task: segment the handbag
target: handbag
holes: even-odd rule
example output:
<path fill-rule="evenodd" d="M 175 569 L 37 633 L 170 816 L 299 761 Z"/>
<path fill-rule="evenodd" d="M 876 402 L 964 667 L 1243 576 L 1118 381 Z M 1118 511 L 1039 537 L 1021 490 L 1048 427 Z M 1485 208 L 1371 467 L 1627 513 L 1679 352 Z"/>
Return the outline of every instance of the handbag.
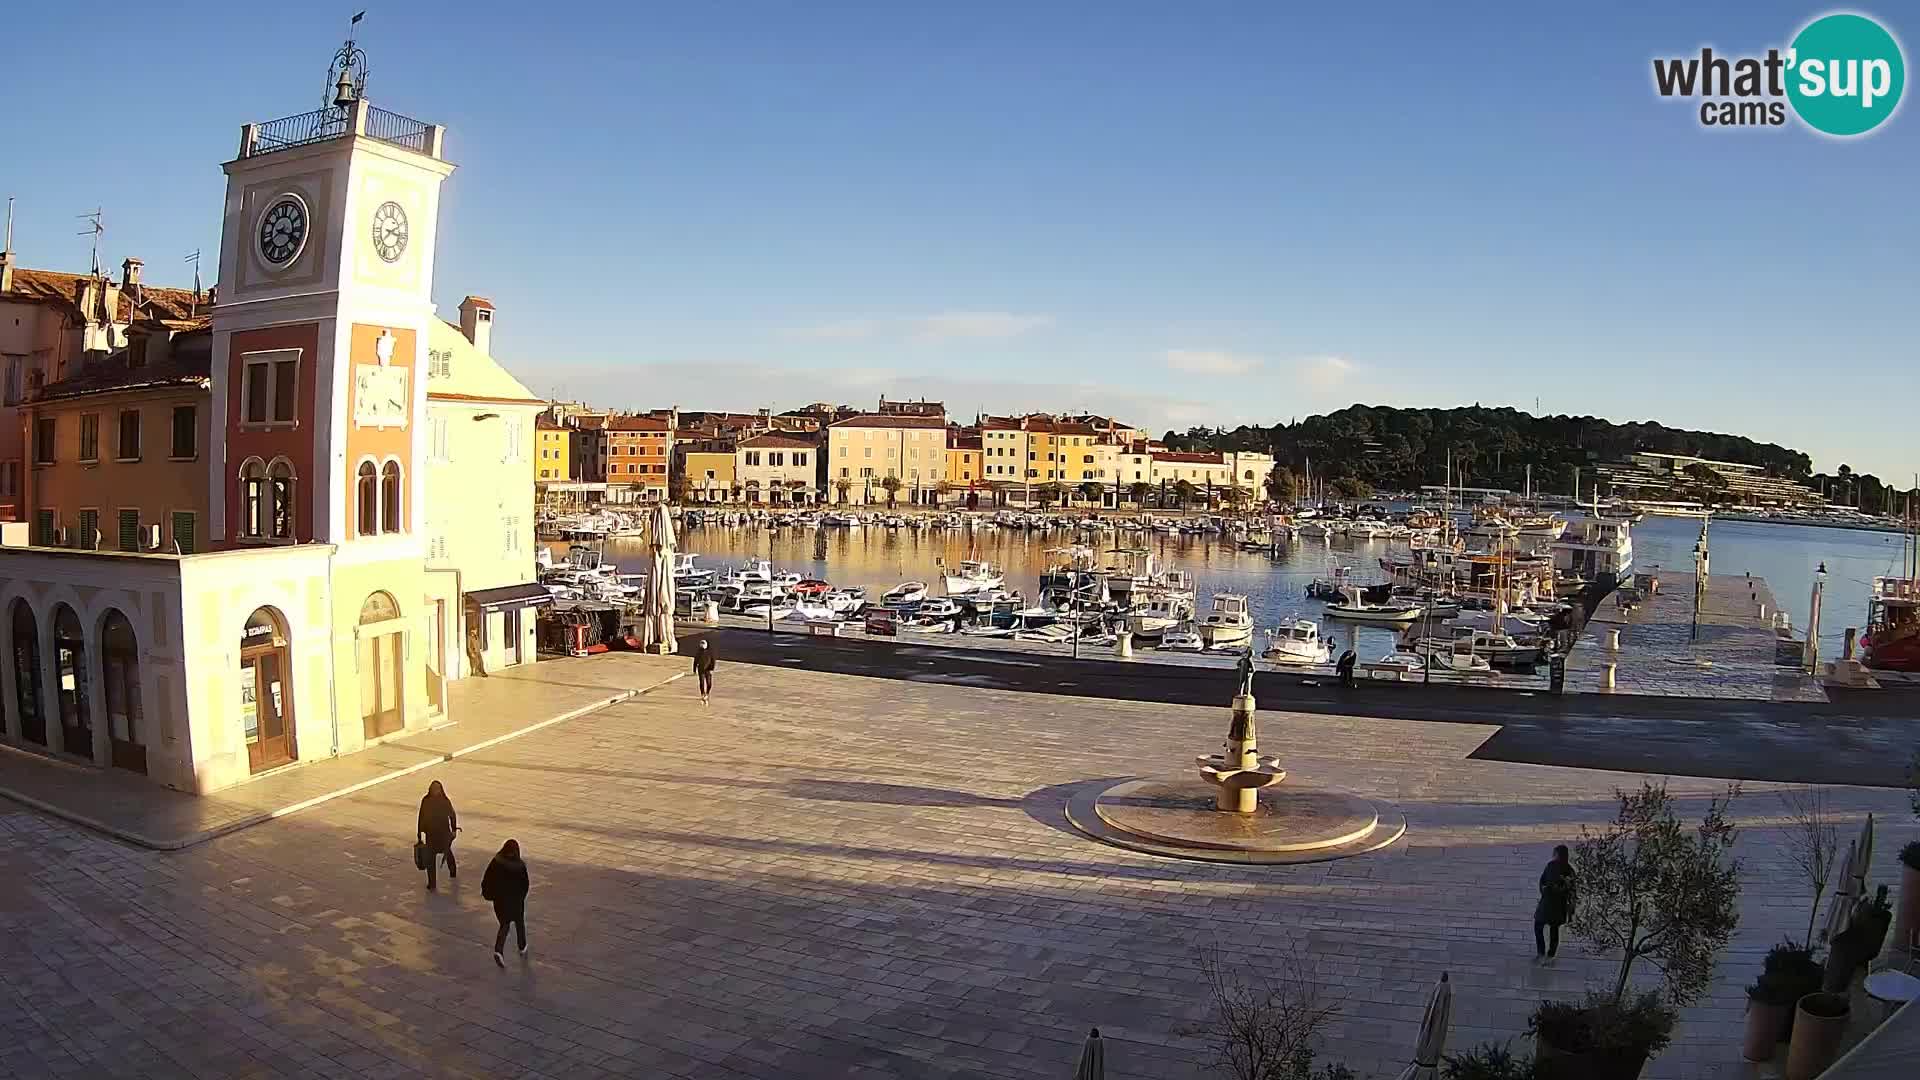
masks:
<path fill-rule="evenodd" d="M 425 842 L 417 840 L 413 848 L 413 852 L 416 869 L 422 871 L 426 870 L 432 857 Z"/>

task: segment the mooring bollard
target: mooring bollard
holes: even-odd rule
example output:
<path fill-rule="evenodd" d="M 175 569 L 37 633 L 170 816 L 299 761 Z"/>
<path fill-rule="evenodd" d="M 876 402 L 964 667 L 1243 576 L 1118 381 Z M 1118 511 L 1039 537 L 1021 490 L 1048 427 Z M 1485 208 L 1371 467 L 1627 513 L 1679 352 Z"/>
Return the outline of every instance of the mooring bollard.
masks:
<path fill-rule="evenodd" d="M 1608 637 L 1607 647 L 1609 651 L 1618 652 L 1621 648 L 1621 632 L 1618 628 L 1609 630 Z"/>
<path fill-rule="evenodd" d="M 1609 662 L 1603 666 L 1603 684 L 1605 688 L 1610 689 L 1615 688 L 1617 664 Z"/>
<path fill-rule="evenodd" d="M 1131 659 L 1133 655 L 1132 639 L 1134 634 L 1128 630 L 1122 630 L 1116 637 L 1116 655 L 1123 659 Z"/>

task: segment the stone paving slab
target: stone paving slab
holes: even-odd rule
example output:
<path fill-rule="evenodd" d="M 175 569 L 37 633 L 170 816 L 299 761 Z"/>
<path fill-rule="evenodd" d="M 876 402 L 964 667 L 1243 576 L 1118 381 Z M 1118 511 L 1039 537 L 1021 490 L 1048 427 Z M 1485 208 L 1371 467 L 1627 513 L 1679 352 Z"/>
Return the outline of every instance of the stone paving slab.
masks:
<path fill-rule="evenodd" d="M 1408 816 L 1408 836 L 1385 851 L 1332 863 L 1254 868 L 1180 862 L 1114 848 L 1083 838 L 1064 821 L 1065 802 L 1090 779 L 1164 770 L 1220 743 L 1228 710 L 1011 692 L 722 664 L 713 706 L 702 707 L 687 681 L 272 822 L 175 853 L 137 850 L 20 807 L 0 807 L 0 1074 L 113 1076 L 798 1077 L 1060 1077 L 1069 1075 L 1087 1027 L 1103 1029 L 1113 1078 L 1201 1077 L 1202 1044 L 1182 1032 L 1208 1009 L 1195 953 L 1216 942 L 1262 961 L 1296 940 L 1343 1006 L 1327 1052 L 1367 1076 L 1392 1076 L 1407 1059 L 1429 985 L 1445 970 L 1457 988 L 1451 1047 L 1517 1036 L 1541 996 L 1575 994 L 1610 970 L 1571 942 L 1548 967 L 1532 960 L 1534 881 L 1551 847 L 1612 816 L 1614 787 L 1639 784 L 1639 775 L 1473 759 L 1487 726 L 1261 712 L 1261 744 L 1295 775 L 1393 801 Z M 1684 1014 L 1674 1045 L 1647 1068 L 1648 1080 L 1728 1080 L 1757 1074 L 1739 1058 L 1745 987 L 1769 944 L 1805 929 L 1808 903 L 1779 846 L 1782 812 L 1775 785 L 1749 784 L 1739 803 L 1743 920 L 1707 998 Z M 487 855 L 507 836 L 522 843 L 532 872 L 531 953 L 496 971 L 487 952 L 494 923 L 474 884 Z M 409 858 L 415 804 L 428 779 L 443 779 L 462 816 L 462 878 L 428 895 Z M 1831 795 L 1849 831 L 1867 810 L 1879 814 L 1872 881 L 1885 881 L 1898 847 L 1918 834 L 1900 791 L 1836 787 Z M 1676 777 L 1670 786 L 1694 811 L 1720 784 Z"/>
<path fill-rule="evenodd" d="M 687 667 L 686 658 L 617 654 L 603 657 L 563 660 L 507 669 L 490 677 L 460 680 L 449 687 L 449 723 L 351 755 L 301 763 L 273 771 L 238 786 L 205 796 L 183 794 L 123 772 L 86 767 L 11 748 L 0 748 L 0 795 L 145 847 L 168 850 L 199 844 L 213 837 L 300 810 L 626 699 L 681 676 Z"/>
<path fill-rule="evenodd" d="M 1701 605 L 1697 640 L 1694 634 L 1694 573 L 1658 570 L 1659 590 L 1627 613 L 1610 600 L 1598 607 L 1567 659 L 1567 689 L 1572 692 L 1823 703 L 1830 700 L 1817 681 L 1775 661 L 1778 638 L 1769 621 L 1778 607 L 1765 580 L 1744 575 L 1709 574 L 1707 594 Z M 1620 631 L 1622 648 L 1616 652 L 1607 647 L 1609 633 Z M 1605 685 L 1605 666 L 1616 665 L 1615 686 Z"/>

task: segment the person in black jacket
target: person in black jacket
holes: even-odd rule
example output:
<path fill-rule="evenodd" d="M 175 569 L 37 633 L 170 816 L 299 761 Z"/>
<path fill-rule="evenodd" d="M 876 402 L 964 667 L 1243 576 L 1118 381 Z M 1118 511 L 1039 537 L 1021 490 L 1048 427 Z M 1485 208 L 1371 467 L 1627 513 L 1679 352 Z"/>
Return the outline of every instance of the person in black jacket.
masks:
<path fill-rule="evenodd" d="M 493 949 L 493 958 L 498 966 L 505 967 L 502 953 L 510 924 L 515 928 L 519 952 L 524 956 L 527 951 L 525 920 L 525 901 L 530 888 L 530 879 L 516 840 L 508 839 L 492 860 L 483 876 L 482 897 L 492 902 L 499 926 Z"/>
<path fill-rule="evenodd" d="M 456 812 L 441 783 L 434 780 L 420 803 L 417 822 L 417 838 L 425 843 L 429 852 L 426 870 L 428 891 L 437 890 L 436 871 L 439 860 L 444 857 L 450 880 L 457 879 L 457 866 L 452 848 L 453 841 L 458 829 Z"/>
<path fill-rule="evenodd" d="M 1348 649 L 1339 658 L 1336 665 L 1336 669 L 1341 687 L 1352 687 L 1354 683 L 1354 674 L 1357 661 L 1356 653 L 1352 649 Z"/>
<path fill-rule="evenodd" d="M 700 695 L 703 705 L 707 704 L 712 687 L 716 656 L 708 641 L 703 637 L 699 641 L 692 659 L 693 670 L 697 675 Z"/>
<path fill-rule="evenodd" d="M 1569 850 L 1566 845 L 1557 845 L 1554 850 L 1554 856 L 1544 869 L 1539 880 L 1540 896 L 1534 916 L 1534 931 L 1537 958 L 1554 957 L 1557 953 L 1560 926 L 1570 920 L 1574 899 L 1576 875 L 1570 863 Z M 1543 927 L 1548 929 L 1551 937 L 1543 936 Z"/>

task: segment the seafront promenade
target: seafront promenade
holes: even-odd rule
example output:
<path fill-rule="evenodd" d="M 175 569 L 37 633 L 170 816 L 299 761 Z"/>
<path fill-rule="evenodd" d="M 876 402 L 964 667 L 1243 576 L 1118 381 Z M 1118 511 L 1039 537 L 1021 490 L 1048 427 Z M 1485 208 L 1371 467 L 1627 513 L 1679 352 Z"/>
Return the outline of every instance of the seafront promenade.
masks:
<path fill-rule="evenodd" d="M 259 1077 L 1050 1077 L 1068 1076 L 1089 1025 L 1107 1036 L 1110 1076 L 1198 1078 L 1203 1045 L 1183 1032 L 1208 1008 L 1196 952 L 1210 943 L 1303 944 L 1341 1005 L 1328 1053 L 1366 1075 L 1392 1075 L 1407 1059 L 1428 987 L 1445 970 L 1456 989 L 1451 1047 L 1519 1036 L 1536 1000 L 1578 992 L 1607 968 L 1570 944 L 1551 966 L 1534 963 L 1529 928 L 1534 879 L 1550 848 L 1613 815 L 1612 790 L 1642 777 L 1579 759 L 1613 739 L 1562 743 L 1551 766 L 1495 754 L 1507 721 L 1361 717 L 1289 708 L 1285 688 L 1259 678 L 1261 745 L 1297 775 L 1388 799 L 1407 815 L 1408 835 L 1386 851 L 1333 863 L 1249 869 L 1162 859 L 1095 843 L 1063 819 L 1071 793 L 1106 778 L 1174 768 L 1219 743 L 1231 679 L 1196 670 L 1190 705 L 1128 700 L 1072 684 L 1047 692 L 974 685 L 966 668 L 943 678 L 880 679 L 820 670 L 819 651 L 792 665 L 722 661 L 714 704 L 701 707 L 689 679 L 659 680 L 680 659 L 612 656 L 540 667 L 588 673 L 596 687 L 652 690 L 174 852 L 146 851 L 12 802 L 0 802 L 0 959 L 11 993 L 0 1000 L 0 1075 Z M 1706 1000 L 1685 1012 L 1674 1044 L 1647 1069 L 1653 1079 L 1751 1077 L 1739 1054 L 1743 991 L 1768 944 L 1805 926 L 1806 900 L 1779 847 L 1782 805 L 1763 781 L 1741 796 L 1742 921 Z M 507 836 L 520 840 L 532 872 L 531 953 L 496 971 L 486 953 L 494 924 L 476 888 L 487 857 Z M 416 802 L 430 779 L 444 782 L 461 815 L 461 878 L 428 895 L 409 858 Z M 1916 834 L 1901 791 L 1835 787 L 1844 830 L 1876 812 L 1876 868 Z M 1657 741 L 1645 748 L 1650 773 L 1684 770 L 1695 744 Z M 559 716 L 563 682 L 515 690 L 529 715 Z M 1673 777 L 1690 813 L 1721 781 Z"/>

